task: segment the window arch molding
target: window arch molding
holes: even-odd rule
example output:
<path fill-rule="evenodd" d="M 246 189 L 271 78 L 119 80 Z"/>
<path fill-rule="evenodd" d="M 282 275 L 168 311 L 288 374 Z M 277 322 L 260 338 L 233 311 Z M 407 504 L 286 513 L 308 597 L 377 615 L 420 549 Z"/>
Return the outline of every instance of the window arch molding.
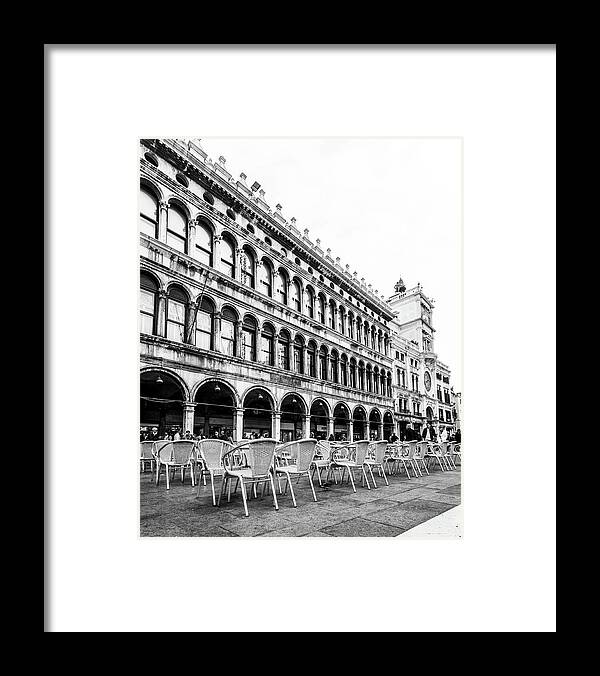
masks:
<path fill-rule="evenodd" d="M 195 244 L 195 251 L 189 253 L 195 258 L 209 267 L 213 267 L 214 261 L 214 238 L 216 233 L 216 229 L 214 225 L 207 217 L 198 215 L 194 220 L 196 229 Z"/>

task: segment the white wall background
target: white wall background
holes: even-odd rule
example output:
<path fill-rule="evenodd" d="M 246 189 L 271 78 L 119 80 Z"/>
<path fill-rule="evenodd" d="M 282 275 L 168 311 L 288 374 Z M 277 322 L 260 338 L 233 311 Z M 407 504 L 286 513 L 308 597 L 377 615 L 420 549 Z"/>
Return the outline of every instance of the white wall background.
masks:
<path fill-rule="evenodd" d="M 553 49 L 221 49 L 61 48 L 47 49 L 48 87 L 48 233 L 49 343 L 47 451 L 49 455 L 49 627 L 54 631 L 190 631 L 247 629 L 246 617 L 222 602 L 222 586 L 214 583 L 196 595 L 157 593 L 141 580 L 155 570 L 193 573 L 209 566 L 225 582 L 235 576 L 262 577 L 267 585 L 282 565 L 291 577 L 312 568 L 322 574 L 335 568 L 340 582 L 392 570 L 418 571 L 429 584 L 383 587 L 375 602 L 368 594 L 336 594 L 324 613 L 315 611 L 317 597 L 294 602 L 284 621 L 288 630 L 354 630 L 360 617 L 366 630 L 555 631 L 555 297 L 555 53 Z M 137 252 L 137 138 L 172 136 L 433 136 L 464 137 L 464 481 L 465 538 L 462 542 L 392 540 L 162 539 L 139 539 L 136 419 L 138 415 Z M 268 193 L 317 231 L 321 225 L 289 187 L 287 171 L 281 173 L 282 188 L 257 167 L 243 167 L 263 180 Z M 442 299 L 444 290 L 430 288 L 432 271 L 405 257 L 401 245 L 395 244 L 401 273 L 424 283 L 433 296 Z M 281 624 L 268 603 L 253 607 L 252 629 L 277 630 Z M 345 239 L 327 230 L 322 239 L 349 257 L 354 255 Z M 547 396 L 530 399 L 513 416 L 506 402 L 535 390 Z M 110 448 L 90 410 L 104 409 L 110 430 Z M 365 264 L 359 268 L 384 287 L 389 272 Z M 442 590 L 433 581 L 440 570 L 453 571 L 453 581 Z M 508 451 L 519 460 L 519 469 L 497 461 Z M 344 227 L 330 215 L 321 215 L 323 228 Z M 493 407 L 506 415 L 502 424 L 488 422 Z M 114 462 L 108 472 L 97 460 L 108 453 Z M 535 355 L 522 336 L 535 336 Z M 407 213 L 396 221 L 403 228 L 411 223 Z M 448 173 L 438 178 L 444 189 Z"/>

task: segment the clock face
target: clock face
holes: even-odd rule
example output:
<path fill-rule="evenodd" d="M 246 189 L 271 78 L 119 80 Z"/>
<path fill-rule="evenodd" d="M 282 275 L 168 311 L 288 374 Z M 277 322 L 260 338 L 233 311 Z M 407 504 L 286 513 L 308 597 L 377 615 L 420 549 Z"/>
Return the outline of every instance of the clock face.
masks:
<path fill-rule="evenodd" d="M 426 390 L 429 391 L 431 387 L 431 377 L 430 373 L 426 371 L 424 377 L 424 382 Z"/>

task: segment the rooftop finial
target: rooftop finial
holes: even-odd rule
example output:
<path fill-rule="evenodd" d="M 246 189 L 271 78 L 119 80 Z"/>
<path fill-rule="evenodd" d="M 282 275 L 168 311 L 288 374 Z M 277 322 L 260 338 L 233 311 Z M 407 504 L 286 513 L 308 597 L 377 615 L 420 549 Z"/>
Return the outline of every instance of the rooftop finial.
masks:
<path fill-rule="evenodd" d="M 398 281 L 395 285 L 394 288 L 396 293 L 400 293 L 406 291 L 406 287 L 401 277 L 400 277 Z"/>

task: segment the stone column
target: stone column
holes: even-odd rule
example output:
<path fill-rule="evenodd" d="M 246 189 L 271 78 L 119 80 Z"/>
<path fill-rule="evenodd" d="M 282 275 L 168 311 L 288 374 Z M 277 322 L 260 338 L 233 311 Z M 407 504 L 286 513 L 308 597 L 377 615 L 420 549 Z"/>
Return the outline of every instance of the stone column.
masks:
<path fill-rule="evenodd" d="M 281 430 L 281 426 L 280 428 L 281 420 L 281 411 L 272 411 L 272 422 L 273 438 L 280 442 Z"/>
<path fill-rule="evenodd" d="M 308 362 L 307 364 L 308 357 L 308 353 L 307 344 L 305 343 L 302 348 L 301 354 L 302 356 L 302 368 L 301 373 L 304 374 L 308 374 Z"/>
<path fill-rule="evenodd" d="M 348 425 L 348 441 L 353 443 L 354 439 L 353 422 L 354 421 L 350 419 Z"/>
<path fill-rule="evenodd" d="M 328 417 L 327 422 L 327 437 L 328 437 L 334 433 L 334 418 L 332 417 Z"/>
<path fill-rule="evenodd" d="M 158 303 L 156 325 L 156 332 L 158 336 L 165 337 L 166 335 L 166 303 L 167 295 L 166 291 L 160 290 L 158 296 Z"/>
<path fill-rule="evenodd" d="M 310 415 L 306 415 L 304 416 L 303 417 L 303 438 L 310 438 L 310 422 L 311 418 Z"/>
<path fill-rule="evenodd" d="M 159 215 L 158 234 L 158 238 L 160 242 L 166 243 L 167 237 L 167 224 L 169 204 L 165 201 L 161 201 L 159 204 Z"/>
<path fill-rule="evenodd" d="M 377 425 L 377 430 L 378 440 L 383 440 L 383 423 L 381 420 Z"/>
<path fill-rule="evenodd" d="M 197 225 L 195 220 L 188 220 L 188 233 L 187 252 L 189 256 L 195 257 L 196 233 L 196 225 Z"/>
<path fill-rule="evenodd" d="M 243 408 L 235 408 L 235 442 L 238 443 L 243 440 L 243 420 L 244 412 Z"/>
<path fill-rule="evenodd" d="M 193 433 L 194 426 L 194 422 L 195 404 L 191 402 L 185 402 L 183 405 L 183 424 L 182 431 L 184 432 L 188 430 Z"/>

